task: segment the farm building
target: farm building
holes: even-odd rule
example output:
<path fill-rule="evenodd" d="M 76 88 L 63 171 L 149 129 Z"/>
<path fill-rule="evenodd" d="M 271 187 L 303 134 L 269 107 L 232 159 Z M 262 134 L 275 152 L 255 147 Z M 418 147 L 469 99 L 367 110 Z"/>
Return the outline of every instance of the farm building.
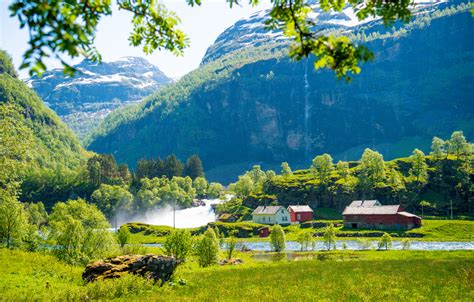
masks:
<path fill-rule="evenodd" d="M 355 229 L 361 228 L 374 229 L 383 229 L 406 230 L 421 226 L 421 218 L 413 214 L 404 211 L 400 205 L 382 205 L 376 200 L 369 200 L 363 201 L 359 200 L 357 201 L 353 201 L 350 205 L 346 207 L 342 214 L 344 219 L 344 227 Z"/>
<path fill-rule="evenodd" d="M 291 205 L 287 208 L 290 214 L 290 220 L 292 224 L 307 221 L 313 220 L 313 210 L 307 205 Z"/>
<path fill-rule="evenodd" d="M 290 215 L 287 209 L 281 206 L 258 206 L 252 213 L 252 221 L 257 223 L 266 224 L 290 224 Z"/>

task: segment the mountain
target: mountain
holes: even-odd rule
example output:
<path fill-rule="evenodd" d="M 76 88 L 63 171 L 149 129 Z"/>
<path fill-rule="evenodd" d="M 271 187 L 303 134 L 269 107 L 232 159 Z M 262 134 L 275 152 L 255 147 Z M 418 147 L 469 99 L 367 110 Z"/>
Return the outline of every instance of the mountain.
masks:
<path fill-rule="evenodd" d="M 172 82 L 160 69 L 141 57 L 125 57 L 112 62 L 97 63 L 85 60 L 74 66 L 77 70 L 74 77 L 65 77 L 61 68 L 45 72 L 41 78 L 34 77 L 27 81 L 28 85 L 35 90 L 48 106 L 56 112 L 80 137 L 84 137 L 90 129 L 114 109 L 137 101 L 161 88 L 162 86 Z"/>
<path fill-rule="evenodd" d="M 37 94 L 32 90 L 22 81 L 18 79 L 11 63 L 11 59 L 4 51 L 0 50 L 0 104 L 8 103 L 16 105 L 15 110 L 17 110 L 21 119 L 21 123 L 26 127 L 31 129 L 33 136 L 33 141 L 29 153 L 31 154 L 32 162 L 28 169 L 30 173 L 37 168 L 40 170 L 73 170 L 77 168 L 81 165 L 85 164 L 87 153 L 81 146 L 77 137 L 61 120 L 51 109 L 47 108 Z M 8 68 L 2 68 L 5 66 L 11 66 Z"/>
<path fill-rule="evenodd" d="M 337 80 L 331 71 L 313 69 L 314 57 L 297 63 L 286 57 L 287 41 L 272 34 L 255 35 L 255 40 L 238 40 L 248 34 L 256 33 L 261 20 L 258 14 L 233 26 L 223 33 L 209 49 L 200 67 L 177 82 L 163 89 L 143 102 L 114 112 L 103 122 L 90 141 L 89 148 L 98 152 L 113 153 L 119 161 L 134 165 L 139 158 L 162 156 L 173 153 L 182 159 L 197 152 L 203 161 L 207 177 L 213 180 L 229 181 L 256 162 L 267 168 L 276 168 L 281 161 L 288 161 L 295 167 L 308 166 L 314 156 L 325 152 L 336 154 L 335 159 L 358 159 L 364 148 L 369 147 L 381 151 L 387 159 L 408 155 L 416 146 L 428 150 L 433 136 L 446 136 L 455 130 L 463 130 L 469 139 L 474 135 L 474 108 L 471 103 L 474 96 L 474 20 L 469 12 L 470 4 L 454 5 L 450 3 L 420 11 L 411 23 L 385 28 L 376 19 L 364 24 L 337 24 L 331 19 L 325 23 L 328 31 L 342 32 L 354 39 L 365 43 L 375 54 L 375 61 L 362 65 L 362 73 L 354 77 L 352 83 Z"/>

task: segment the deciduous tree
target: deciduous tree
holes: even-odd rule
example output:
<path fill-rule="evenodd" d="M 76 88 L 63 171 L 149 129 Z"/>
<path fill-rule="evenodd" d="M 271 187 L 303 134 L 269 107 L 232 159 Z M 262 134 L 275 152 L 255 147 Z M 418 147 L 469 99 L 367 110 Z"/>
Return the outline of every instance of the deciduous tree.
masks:
<path fill-rule="evenodd" d="M 283 229 L 280 225 L 276 224 L 271 229 L 270 238 L 270 242 L 275 252 L 280 252 L 286 249 L 286 243 L 285 234 Z"/>
<path fill-rule="evenodd" d="M 165 251 L 166 255 L 175 257 L 176 259 L 181 261 L 185 261 L 192 249 L 192 244 L 191 235 L 189 231 L 184 229 L 176 229 L 168 235 L 165 242 L 163 246 Z"/>
<path fill-rule="evenodd" d="M 198 259 L 199 265 L 202 267 L 206 267 L 211 265 L 217 263 L 218 259 L 219 246 L 219 242 L 215 233 L 212 228 L 207 228 L 207 229 L 202 237 L 198 239 L 195 245 L 195 252 Z"/>
<path fill-rule="evenodd" d="M 82 199 L 70 200 L 66 203 L 60 202 L 55 205 L 49 219 L 51 228 L 50 238 L 57 247 L 54 251 L 58 258 L 71 263 L 84 263 L 89 261 L 90 259 L 102 257 L 110 250 L 115 242 L 114 238 L 108 230 L 110 225 L 104 215 L 99 211 L 95 205 L 88 204 Z"/>

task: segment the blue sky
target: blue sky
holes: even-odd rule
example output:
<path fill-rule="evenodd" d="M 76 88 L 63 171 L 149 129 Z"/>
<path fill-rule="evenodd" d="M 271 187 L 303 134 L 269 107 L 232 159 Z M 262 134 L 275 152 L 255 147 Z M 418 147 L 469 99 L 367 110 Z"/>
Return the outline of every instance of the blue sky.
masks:
<path fill-rule="evenodd" d="M 215 40 L 220 33 L 240 19 L 246 17 L 259 10 L 265 9 L 270 7 L 269 1 L 265 1 L 257 7 L 252 7 L 246 4 L 240 6 L 234 6 L 231 10 L 225 0 L 204 0 L 202 7 L 189 7 L 184 0 L 166 0 L 162 2 L 171 10 L 175 11 L 182 21 L 180 28 L 190 37 L 190 45 L 185 51 L 184 57 L 177 57 L 167 51 L 157 52 L 148 56 L 143 53 L 140 47 L 129 46 L 128 35 L 132 27 L 130 13 L 114 9 L 112 16 L 103 18 L 99 23 L 96 40 L 96 45 L 102 55 L 104 61 L 111 61 L 124 56 L 139 56 L 145 58 L 158 67 L 169 76 L 177 78 L 197 68 L 206 50 Z M 28 35 L 27 28 L 20 30 L 18 20 L 9 16 L 8 5 L 13 1 L 7 0 L 0 0 L 0 48 L 9 51 L 17 68 L 21 63 L 23 54 L 27 49 Z M 59 61 L 47 61 L 48 68 L 59 67 Z M 27 77 L 28 73 L 25 69 L 19 72 L 22 78 Z"/>

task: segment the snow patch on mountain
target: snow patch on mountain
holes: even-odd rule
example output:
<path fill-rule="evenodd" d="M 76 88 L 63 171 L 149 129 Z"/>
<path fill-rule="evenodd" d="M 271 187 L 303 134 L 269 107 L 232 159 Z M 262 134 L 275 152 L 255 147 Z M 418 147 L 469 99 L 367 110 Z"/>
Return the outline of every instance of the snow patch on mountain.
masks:
<path fill-rule="evenodd" d="M 52 109 L 81 136 L 85 135 L 87 130 L 114 109 L 136 102 L 158 90 L 163 86 L 173 81 L 169 78 L 157 67 L 153 65 L 143 58 L 137 57 L 123 57 L 115 60 L 98 63 L 85 60 L 74 66 L 76 72 L 73 77 L 65 77 L 61 69 L 54 69 L 45 73 L 42 78 L 34 77 L 25 81 L 33 89 L 46 101 L 48 106 Z"/>

